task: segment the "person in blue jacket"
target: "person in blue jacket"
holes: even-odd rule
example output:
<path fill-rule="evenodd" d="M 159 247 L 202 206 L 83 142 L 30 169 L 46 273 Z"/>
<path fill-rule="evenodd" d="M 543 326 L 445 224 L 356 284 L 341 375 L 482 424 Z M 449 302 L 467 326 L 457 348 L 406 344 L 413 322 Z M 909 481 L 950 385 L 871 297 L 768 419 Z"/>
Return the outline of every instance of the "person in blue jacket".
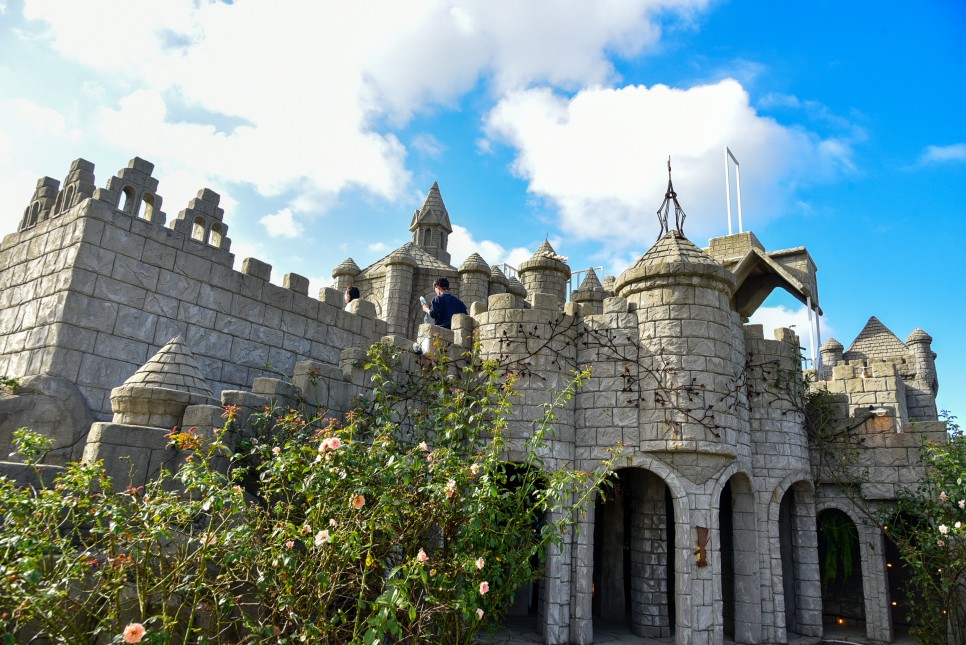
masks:
<path fill-rule="evenodd" d="M 423 305 L 423 309 L 430 317 L 436 325 L 447 329 L 451 329 L 451 322 L 454 315 L 467 313 L 467 309 L 464 303 L 458 298 L 449 293 L 449 283 L 447 278 L 439 276 L 434 283 L 435 296 L 429 305 Z"/>

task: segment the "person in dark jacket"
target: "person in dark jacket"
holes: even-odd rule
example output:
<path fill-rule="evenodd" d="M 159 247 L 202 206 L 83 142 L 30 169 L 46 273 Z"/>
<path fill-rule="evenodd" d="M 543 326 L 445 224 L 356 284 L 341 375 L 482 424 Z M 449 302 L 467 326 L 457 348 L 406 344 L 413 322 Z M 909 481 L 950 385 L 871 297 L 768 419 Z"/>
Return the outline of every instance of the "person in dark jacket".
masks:
<path fill-rule="evenodd" d="M 447 278 L 439 277 L 434 283 L 434 289 L 436 296 L 429 305 L 423 305 L 423 309 L 430 317 L 436 325 L 447 329 L 451 328 L 451 322 L 454 315 L 467 313 L 467 309 L 464 303 L 458 298 L 449 293 L 449 283 Z"/>

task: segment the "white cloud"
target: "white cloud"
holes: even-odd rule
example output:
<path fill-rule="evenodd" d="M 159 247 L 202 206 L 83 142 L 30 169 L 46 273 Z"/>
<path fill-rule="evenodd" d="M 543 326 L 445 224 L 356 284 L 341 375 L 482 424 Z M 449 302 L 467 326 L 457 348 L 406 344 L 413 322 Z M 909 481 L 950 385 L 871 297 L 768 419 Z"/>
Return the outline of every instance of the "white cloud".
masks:
<path fill-rule="evenodd" d="M 765 338 L 770 339 L 774 338 L 774 330 L 782 327 L 791 328 L 799 337 L 799 341 L 805 349 L 803 353 L 809 358 L 812 353 L 812 343 L 807 310 L 804 305 L 793 308 L 783 305 L 760 307 L 750 318 L 750 324 L 762 324 Z M 818 317 L 821 343 L 825 342 L 836 333 L 834 328 L 828 323 L 827 316 Z"/>
<path fill-rule="evenodd" d="M 943 146 L 927 146 L 921 155 L 919 160 L 920 164 L 931 164 L 955 162 L 966 162 L 966 143 L 960 143 Z"/>
<path fill-rule="evenodd" d="M 742 86 L 732 79 L 681 90 L 664 86 L 585 89 L 568 99 L 545 88 L 516 92 L 501 100 L 486 119 L 488 136 L 517 149 L 514 170 L 529 182 L 529 191 L 552 202 L 559 209 L 562 229 L 580 238 L 607 241 L 620 248 L 652 242 L 659 228 L 655 214 L 665 194 L 668 156 L 672 158 L 674 184 L 679 200 L 688 217 L 685 230 L 694 240 L 726 230 L 723 149 L 728 144 L 738 157 L 743 169 L 742 194 L 745 222 L 759 223 L 781 211 L 793 196 L 796 177 L 824 178 L 852 167 L 850 146 L 841 140 L 823 140 L 803 130 L 785 127 L 755 113 Z"/>
<path fill-rule="evenodd" d="M 491 267 L 498 264 L 509 264 L 514 267 L 518 267 L 520 263 L 528 259 L 533 255 L 533 251 L 523 247 L 518 247 L 508 250 L 498 243 L 490 240 L 476 240 L 468 229 L 458 225 L 453 225 L 453 232 L 448 238 L 447 250 L 451 255 L 453 265 L 458 267 L 468 256 L 475 252 L 480 254 Z"/>
<path fill-rule="evenodd" d="M 446 150 L 446 146 L 441 143 L 437 138 L 430 134 L 426 133 L 421 133 L 413 137 L 410 144 L 413 149 L 426 156 L 432 158 L 437 158 Z"/>
<path fill-rule="evenodd" d="M 87 66 L 94 74 L 85 87 L 102 94 L 99 130 L 109 144 L 149 159 L 161 167 L 207 177 L 212 181 L 250 183 L 266 196 L 284 195 L 294 212 L 326 207 L 340 191 L 355 187 L 389 200 L 405 195 L 411 178 L 405 166 L 406 149 L 393 135 L 376 131 L 375 124 L 385 119 L 404 124 L 413 113 L 451 105 L 483 79 L 497 93 L 538 83 L 570 88 L 613 80 L 612 55 L 632 56 L 659 41 L 662 22 L 702 10 L 708 0 L 538 0 L 521 4 L 515 0 L 468 0 L 455 8 L 449 0 L 386 0 L 362 3 L 320 3 L 286 0 L 268 3 L 180 0 L 159 4 L 106 0 L 79 3 L 68 0 L 25 0 L 24 13 L 30 28 L 73 64 Z M 194 107 L 193 123 L 171 115 L 171 105 Z M 413 147 L 429 154 L 438 147 L 417 138 Z M 223 131 L 224 116 L 238 125 Z"/>
<path fill-rule="evenodd" d="M 277 213 L 261 217 L 259 221 L 264 227 L 269 236 L 276 238 L 293 239 L 301 235 L 304 229 L 302 225 L 296 221 L 290 209 L 285 208 Z"/>

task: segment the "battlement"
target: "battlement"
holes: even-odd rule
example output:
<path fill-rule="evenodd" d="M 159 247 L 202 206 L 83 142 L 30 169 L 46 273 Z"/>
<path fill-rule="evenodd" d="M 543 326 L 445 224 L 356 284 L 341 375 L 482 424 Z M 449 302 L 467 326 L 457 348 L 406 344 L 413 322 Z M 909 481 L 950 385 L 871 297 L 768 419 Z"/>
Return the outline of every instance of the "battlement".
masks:
<path fill-rule="evenodd" d="M 168 227 L 150 163 L 136 158 L 102 189 L 90 190 L 90 196 L 77 202 L 78 189 L 69 200 L 65 192 L 54 194 L 54 184 L 43 179 L 19 231 L 6 236 L 0 246 L 0 302 L 6 314 L 0 318 L 0 372 L 25 376 L 44 374 L 66 378 L 77 383 L 94 412 L 104 418 L 110 411 L 109 391 L 130 376 L 156 349 L 175 336 L 183 336 L 197 356 L 203 374 L 216 392 L 245 386 L 258 376 L 269 376 L 280 370 L 289 374 L 298 360 L 313 360 L 337 366 L 342 349 L 366 346 L 386 333 L 386 325 L 370 307 L 357 307 L 351 312 L 344 311 L 341 292 L 323 288 L 316 299 L 308 296 L 308 279 L 295 273 L 284 276 L 282 286 L 271 284 L 271 266 L 255 259 L 244 260 L 241 271 L 236 271 L 218 194 L 204 188 Z M 92 180 L 93 164 L 77 160 L 63 190 L 75 185 L 75 174 Z M 65 204 L 61 210 L 42 207 L 45 202 Z"/>

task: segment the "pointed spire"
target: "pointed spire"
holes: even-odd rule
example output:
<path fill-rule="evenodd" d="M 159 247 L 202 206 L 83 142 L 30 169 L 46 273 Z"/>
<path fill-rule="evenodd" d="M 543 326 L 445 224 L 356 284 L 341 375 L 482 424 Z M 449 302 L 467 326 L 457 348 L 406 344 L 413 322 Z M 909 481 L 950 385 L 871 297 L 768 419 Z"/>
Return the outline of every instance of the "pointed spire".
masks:
<path fill-rule="evenodd" d="M 882 358 L 904 354 L 908 349 L 902 341 L 875 316 L 871 316 L 866 324 L 847 350 L 844 355 L 845 360 Z"/>
<path fill-rule="evenodd" d="M 683 226 L 686 216 L 677 199 L 677 194 L 673 187 L 671 176 L 671 162 L 669 155 L 668 162 L 668 185 L 664 200 L 657 211 L 657 214 L 661 227 L 658 239 L 660 239 L 670 232 L 668 218 L 669 220 L 670 208 L 672 202 L 674 206 L 675 224 L 675 230 L 678 235 L 684 238 Z"/>
<path fill-rule="evenodd" d="M 409 230 L 414 232 L 421 226 L 439 226 L 448 233 L 452 232 L 452 228 L 448 212 L 442 199 L 438 183 L 434 182 L 425 199 L 421 207 L 415 211 L 410 225 Z"/>
<path fill-rule="evenodd" d="M 587 275 L 578 288 L 579 291 L 591 291 L 604 290 L 593 268 L 587 270 Z"/>
<path fill-rule="evenodd" d="M 544 240 L 532 257 L 531 259 L 547 258 L 563 262 L 567 262 L 568 258 L 565 256 L 558 255 L 550 244 L 548 240 Z"/>

